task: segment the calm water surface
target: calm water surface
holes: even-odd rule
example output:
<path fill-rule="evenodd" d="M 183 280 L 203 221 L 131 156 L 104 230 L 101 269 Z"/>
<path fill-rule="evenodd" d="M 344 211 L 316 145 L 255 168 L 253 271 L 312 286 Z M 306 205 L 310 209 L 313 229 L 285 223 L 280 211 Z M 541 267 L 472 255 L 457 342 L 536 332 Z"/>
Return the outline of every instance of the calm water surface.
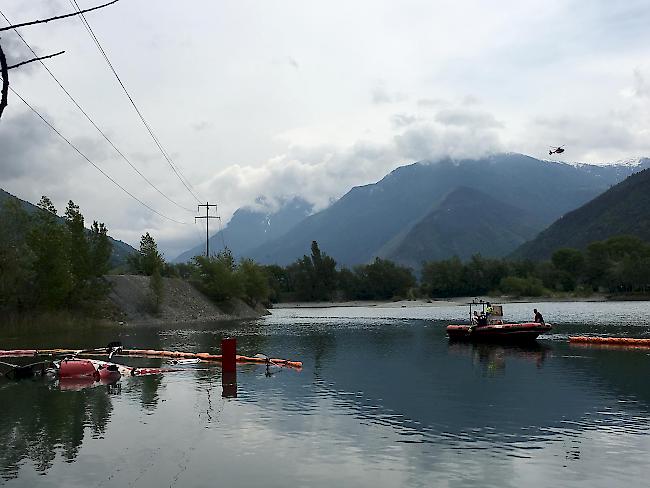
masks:
<path fill-rule="evenodd" d="M 90 334 L 40 335 L 26 338 L 0 337 L 0 348 L 57 346 L 90 347 L 118 339 L 126 346 L 217 352 L 221 336 L 237 335 L 241 354 L 261 353 L 304 361 L 304 370 L 272 369 L 268 378 L 262 366 L 238 366 L 236 396 L 222 388 L 220 368 L 193 365 L 180 372 L 155 377 L 123 378 L 117 384 L 73 391 L 43 379 L 14 382 L 0 380 L 0 484 L 12 487 L 68 486 L 101 487 L 233 486 L 384 487 L 407 486 L 648 487 L 650 442 L 650 350 L 625 350 L 569 346 L 565 339 L 570 333 L 650 337 L 650 302 L 624 303 L 544 303 L 537 306 L 556 327 L 553 334 L 529 348 L 449 344 L 444 333 L 445 324 L 466 318 L 462 307 L 286 309 L 258 321 L 178 329 L 174 327 L 104 330 Z M 521 320 L 531 318 L 531 304 L 507 304 L 508 319 Z M 124 364 L 158 366 L 167 364 L 161 359 L 125 358 Z"/>

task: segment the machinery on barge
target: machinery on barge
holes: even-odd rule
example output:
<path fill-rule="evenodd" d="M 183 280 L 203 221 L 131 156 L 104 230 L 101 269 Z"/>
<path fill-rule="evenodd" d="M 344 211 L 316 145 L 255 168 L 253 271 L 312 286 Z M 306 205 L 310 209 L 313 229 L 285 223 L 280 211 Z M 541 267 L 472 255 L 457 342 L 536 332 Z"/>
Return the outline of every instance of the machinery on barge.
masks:
<path fill-rule="evenodd" d="M 469 304 L 469 325 L 463 325 L 449 324 L 446 329 L 450 341 L 487 342 L 510 343 L 529 343 L 535 341 L 540 334 L 547 333 L 552 329 L 552 325 L 542 322 L 527 322 L 519 323 L 503 321 L 503 309 L 501 305 L 492 305 L 487 301 L 475 299 Z"/>

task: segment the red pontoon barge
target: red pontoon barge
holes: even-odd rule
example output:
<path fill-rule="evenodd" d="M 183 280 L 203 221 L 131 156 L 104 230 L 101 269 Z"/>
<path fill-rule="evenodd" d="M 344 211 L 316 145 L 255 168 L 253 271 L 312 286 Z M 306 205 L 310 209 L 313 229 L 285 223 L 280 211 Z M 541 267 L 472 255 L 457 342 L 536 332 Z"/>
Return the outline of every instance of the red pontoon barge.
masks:
<path fill-rule="evenodd" d="M 548 332 L 552 329 L 551 324 L 531 322 L 521 323 L 507 323 L 502 320 L 502 307 L 498 305 L 492 307 L 493 313 L 486 313 L 487 302 L 476 299 L 468 304 L 470 308 L 470 325 L 448 325 L 446 329 L 450 341 L 486 342 L 515 343 L 533 342 L 540 334 Z M 477 316 L 473 312 L 472 307 L 481 308 L 481 314 Z"/>

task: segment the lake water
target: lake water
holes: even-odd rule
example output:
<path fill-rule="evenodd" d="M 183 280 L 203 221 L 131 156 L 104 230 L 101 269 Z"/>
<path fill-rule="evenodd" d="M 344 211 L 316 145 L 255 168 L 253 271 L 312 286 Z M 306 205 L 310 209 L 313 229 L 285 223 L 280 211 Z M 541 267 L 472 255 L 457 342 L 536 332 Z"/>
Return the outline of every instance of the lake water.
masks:
<path fill-rule="evenodd" d="M 467 487 L 576 487 L 647 486 L 650 475 L 650 349 L 610 349 L 570 346 L 565 340 L 571 333 L 650 337 L 650 302 L 607 303 L 544 303 L 536 305 L 555 327 L 552 335 L 527 348 L 448 344 L 443 326 L 466 317 L 463 307 L 283 309 L 254 322 L 184 328 L 154 327 L 18 337 L 0 337 L 0 348 L 35 347 L 93 347 L 118 339 L 127 347 L 218 352 L 221 337 L 237 336 L 240 354 L 262 353 L 304 362 L 304 370 L 271 369 L 268 377 L 264 366 L 239 365 L 236 389 L 222 386 L 220 368 L 201 364 L 161 376 L 122 378 L 117 384 L 69 391 L 50 380 L 0 381 L 0 484 L 12 487 L 215 487 L 332 487 Z M 531 319 L 533 304 L 510 304 L 504 308 L 512 320 Z M 158 366 L 167 364 L 161 359 L 123 358 L 124 364 Z"/>

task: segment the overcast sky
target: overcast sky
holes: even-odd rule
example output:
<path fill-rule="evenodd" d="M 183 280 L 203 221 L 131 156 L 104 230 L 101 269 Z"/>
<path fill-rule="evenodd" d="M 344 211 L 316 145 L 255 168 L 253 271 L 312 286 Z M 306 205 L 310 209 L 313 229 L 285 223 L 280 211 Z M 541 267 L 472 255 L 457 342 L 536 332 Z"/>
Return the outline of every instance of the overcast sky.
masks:
<path fill-rule="evenodd" d="M 121 0 L 117 4 L 86 15 L 107 54 L 160 140 L 202 201 L 218 202 L 225 223 L 236 208 L 252 203 L 259 194 L 277 198 L 301 195 L 321 208 L 356 185 L 376 181 L 395 167 L 418 160 L 443 157 L 473 157 L 496 151 L 516 151 L 543 158 L 551 144 L 567 144 L 564 160 L 601 163 L 650 154 L 650 6 L 648 0 L 609 1 L 523 0 L 481 1 L 283 0 L 243 0 L 223 1 Z M 0 124 L 0 187 L 33 203 L 46 193 L 61 212 L 70 198 L 80 205 L 86 218 L 105 221 L 112 235 L 136 246 L 143 231 L 151 231 L 168 258 L 200 242 L 204 234 L 190 212 L 178 208 L 145 183 L 96 132 L 40 65 L 11 70 L 11 86 L 89 157 L 136 196 L 167 216 L 190 223 L 182 226 L 159 217 L 129 198 L 56 136 L 12 94 Z M 45 63 L 125 155 L 160 189 L 183 206 L 194 210 L 197 202 L 176 177 L 149 136 L 79 20 L 71 19 L 21 29 L 22 34 L 40 56 L 65 49 L 66 53 Z M 14 23 L 71 11 L 68 0 L 0 0 L 0 10 Z M 0 40 L 11 62 L 31 57 L 14 34 L 4 32 Z M 83 8 L 105 0 L 78 0 Z"/>

